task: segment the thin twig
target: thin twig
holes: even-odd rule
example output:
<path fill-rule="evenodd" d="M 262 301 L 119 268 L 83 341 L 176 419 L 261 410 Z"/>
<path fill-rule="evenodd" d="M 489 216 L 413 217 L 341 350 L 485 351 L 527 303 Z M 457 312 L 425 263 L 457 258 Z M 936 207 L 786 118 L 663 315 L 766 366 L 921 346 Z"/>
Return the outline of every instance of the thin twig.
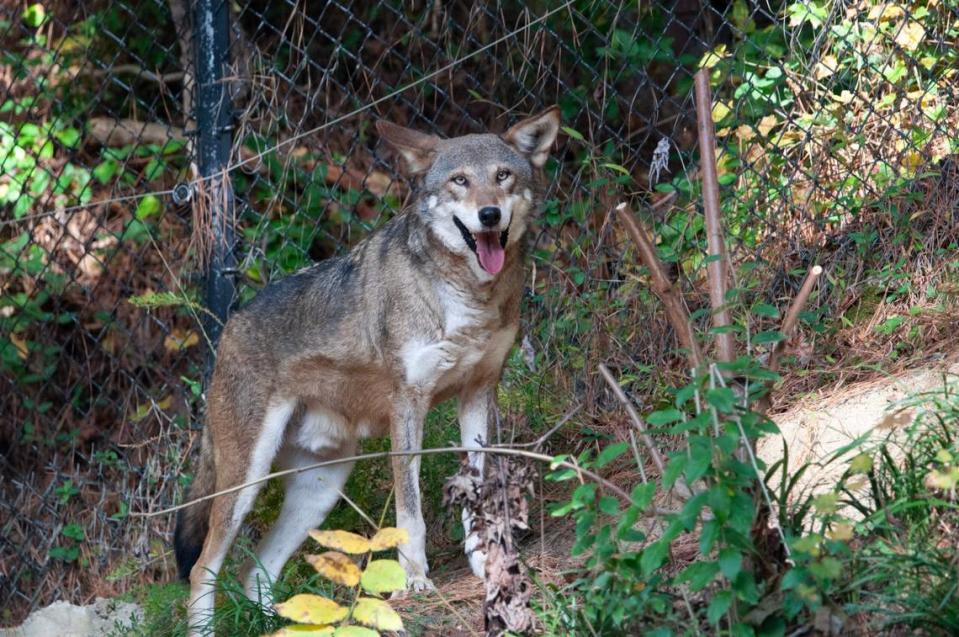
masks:
<path fill-rule="evenodd" d="M 798 318 L 806 303 L 814 285 L 824 270 L 820 265 L 814 265 L 809 271 L 799 291 L 790 306 L 785 316 L 780 330 L 784 338 L 777 343 L 770 354 L 768 368 L 776 372 L 779 368 L 781 353 L 785 350 L 787 340 L 791 338 L 798 322 Z"/>
<path fill-rule="evenodd" d="M 623 223 L 637 247 L 640 259 L 650 272 L 652 290 L 663 304 L 681 346 L 686 349 L 691 368 L 700 368 L 704 361 L 702 352 L 683 302 L 676 288 L 670 279 L 657 255 L 652 242 L 643 228 L 636 220 L 632 211 L 624 201 L 615 207 L 618 217 Z"/>
<path fill-rule="evenodd" d="M 262 477 L 155 512 L 131 512 L 128 517 L 150 518 L 171 513 L 220 496 L 230 494 L 271 479 L 301 473 L 319 468 L 364 460 L 391 457 L 422 455 L 433 455 L 445 453 L 487 453 L 514 456 L 520 456 L 549 463 L 558 467 L 568 468 L 588 477 L 628 503 L 632 502 L 631 498 L 623 489 L 595 473 L 569 462 L 561 460 L 557 461 L 554 457 L 520 449 L 481 447 L 462 447 L 456 446 L 405 451 L 374 452 L 338 458 L 268 474 Z M 676 512 L 651 506 L 645 513 L 649 514 L 664 515 Z"/>
<path fill-rule="evenodd" d="M 809 271 L 799 291 L 787 311 L 780 329 L 783 339 L 776 343 L 769 355 L 767 367 L 770 371 L 778 372 L 782 354 L 785 350 L 787 341 L 791 338 L 796 328 L 799 315 L 804 307 L 816 282 L 824 270 L 820 265 L 814 265 Z M 761 414 L 767 413 L 772 405 L 773 382 L 767 382 L 767 392 L 758 399 L 756 411 Z"/>
<path fill-rule="evenodd" d="M 728 329 L 731 324 L 726 298 L 728 287 L 728 278 L 726 254 L 722 230 L 715 148 L 715 131 L 712 116 L 712 101 L 709 85 L 709 70 L 702 69 L 696 73 L 694 82 L 700 153 L 700 167 L 709 259 L 707 266 L 713 327 L 718 329 L 714 336 L 717 347 L 717 358 L 723 362 L 730 362 L 735 359 L 735 335 Z"/>
<path fill-rule="evenodd" d="M 160 83 L 166 83 L 179 82 L 183 80 L 186 74 L 182 71 L 177 71 L 160 74 L 150 71 L 135 64 L 121 64 L 109 68 L 88 70 L 86 73 L 94 77 L 101 78 L 120 75 L 122 74 L 133 75 L 137 78 Z"/>
<path fill-rule="evenodd" d="M 602 362 L 598 367 L 600 372 L 618 400 L 623 404 L 641 438 L 648 450 L 661 476 L 665 471 L 665 464 L 662 456 L 647 432 L 647 428 L 632 404 L 608 368 Z M 681 498 L 688 499 L 692 497 L 692 492 L 682 479 L 677 479 L 672 487 Z"/>
<path fill-rule="evenodd" d="M 556 425 L 534 441 L 524 443 L 508 444 L 495 444 L 490 446 L 496 448 L 512 448 L 516 449 L 523 448 L 533 448 L 538 450 L 547 440 L 570 421 L 573 416 L 581 410 L 583 404 L 578 404 L 567 412 Z"/>

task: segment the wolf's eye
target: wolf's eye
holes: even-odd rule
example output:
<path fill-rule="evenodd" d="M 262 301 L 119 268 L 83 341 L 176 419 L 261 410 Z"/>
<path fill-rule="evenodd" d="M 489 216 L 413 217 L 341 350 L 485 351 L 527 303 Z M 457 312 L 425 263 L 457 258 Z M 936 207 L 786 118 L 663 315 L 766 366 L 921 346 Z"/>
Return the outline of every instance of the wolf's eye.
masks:
<path fill-rule="evenodd" d="M 468 185 L 468 181 L 465 176 L 461 175 L 457 175 L 451 178 L 451 180 L 454 183 L 459 186 L 463 186 L 464 187 Z"/>
<path fill-rule="evenodd" d="M 503 169 L 497 172 L 496 177 L 497 182 L 503 182 L 507 180 L 511 175 L 511 171 Z"/>

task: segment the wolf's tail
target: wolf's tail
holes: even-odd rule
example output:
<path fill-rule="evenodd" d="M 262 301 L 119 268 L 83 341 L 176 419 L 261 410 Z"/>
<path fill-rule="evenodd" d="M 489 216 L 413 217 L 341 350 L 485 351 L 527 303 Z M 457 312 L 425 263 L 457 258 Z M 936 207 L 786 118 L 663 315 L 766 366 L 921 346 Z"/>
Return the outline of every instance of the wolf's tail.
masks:
<path fill-rule="evenodd" d="M 193 566 L 199 558 L 209 527 L 209 520 L 212 500 L 206 500 L 178 511 L 174 537 L 174 549 L 178 570 L 178 574 L 181 579 L 188 579 Z M 194 480 L 187 493 L 187 501 L 213 493 L 215 486 L 215 472 L 212 442 L 209 429 L 205 428 L 202 435 L 200 454 Z"/>

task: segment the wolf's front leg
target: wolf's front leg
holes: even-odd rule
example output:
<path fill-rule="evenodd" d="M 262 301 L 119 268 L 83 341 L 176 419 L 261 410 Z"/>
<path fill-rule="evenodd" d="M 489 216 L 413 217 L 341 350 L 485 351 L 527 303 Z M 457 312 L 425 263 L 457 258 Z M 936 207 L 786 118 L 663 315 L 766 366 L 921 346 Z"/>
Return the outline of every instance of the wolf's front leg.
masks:
<path fill-rule="evenodd" d="M 422 513 L 419 477 L 421 457 L 417 455 L 392 457 L 396 503 L 397 526 L 406 530 L 409 535 L 409 542 L 399 547 L 399 560 L 407 573 L 409 589 L 413 591 L 435 590 L 427 576 L 429 571 L 425 548 L 425 525 Z M 423 423 L 429 404 L 423 396 L 415 394 L 398 398 L 391 424 L 391 443 L 393 451 L 417 451 L 422 449 Z"/>
<path fill-rule="evenodd" d="M 462 445 L 467 448 L 481 447 L 488 442 L 491 422 L 496 412 L 495 385 L 463 394 L 459 398 L 458 419 L 460 424 Z M 472 571 L 477 577 L 484 578 L 486 554 L 480 547 L 481 541 L 478 530 L 473 529 L 473 516 L 465 507 L 462 513 L 465 538 L 465 549 Z M 483 475 L 485 452 L 467 452 L 469 466 L 478 469 L 481 479 Z"/>

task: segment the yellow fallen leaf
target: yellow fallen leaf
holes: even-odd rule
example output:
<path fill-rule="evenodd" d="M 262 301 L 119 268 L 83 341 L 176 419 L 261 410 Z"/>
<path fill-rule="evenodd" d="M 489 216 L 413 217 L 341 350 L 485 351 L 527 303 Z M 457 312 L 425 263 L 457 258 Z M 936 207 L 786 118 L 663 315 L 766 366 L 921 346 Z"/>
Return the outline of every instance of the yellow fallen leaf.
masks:
<path fill-rule="evenodd" d="M 370 550 L 375 551 L 380 551 L 396 547 L 408 542 L 409 538 L 407 531 L 404 529 L 392 527 L 384 527 L 377 532 L 370 541 Z"/>
<path fill-rule="evenodd" d="M 169 352 L 174 352 L 183 350 L 195 345 L 199 342 L 199 337 L 197 333 L 191 330 L 185 331 L 175 327 L 168 336 L 164 340 L 164 347 Z"/>
<path fill-rule="evenodd" d="M 284 627 L 272 634 L 268 637 L 336 637 L 335 628 L 331 626 L 310 624 L 296 624 Z"/>
<path fill-rule="evenodd" d="M 913 21 L 909 21 L 901 27 L 895 37 L 895 42 L 908 51 L 912 51 L 919 47 L 925 37 L 925 30 L 923 26 L 917 22 Z"/>
<path fill-rule="evenodd" d="M 356 602 L 353 611 L 353 618 L 362 623 L 379 630 L 394 631 L 403 631 L 403 624 L 401 618 L 386 601 L 374 598 L 360 597 Z"/>
<path fill-rule="evenodd" d="M 850 103 L 854 100 L 855 96 L 852 92 L 844 89 L 839 95 L 831 94 L 830 97 L 835 101 L 845 105 Z"/>
<path fill-rule="evenodd" d="M 848 541 L 852 539 L 854 535 L 854 530 L 852 524 L 843 522 L 835 525 L 827 535 L 831 540 Z"/>
<path fill-rule="evenodd" d="M 904 10 L 898 5 L 884 3 L 873 6 L 868 15 L 868 19 L 872 21 L 889 21 L 901 18 L 904 14 Z"/>
<path fill-rule="evenodd" d="M 331 551 L 318 555 L 306 555 L 306 561 L 311 564 L 318 573 L 327 579 L 344 586 L 353 587 L 359 583 L 361 573 L 359 567 L 348 557 L 342 553 L 335 551 Z"/>
<path fill-rule="evenodd" d="M 721 44 L 713 50 L 706 52 L 701 59 L 699 63 L 700 68 L 710 69 L 723 60 L 727 56 L 725 44 Z"/>
<path fill-rule="evenodd" d="M 737 127 L 736 131 L 736 135 L 740 141 L 745 142 L 749 141 L 755 137 L 755 130 L 750 126 L 744 124 Z"/>
<path fill-rule="evenodd" d="M 300 594 L 294 596 L 285 602 L 274 605 L 276 612 L 281 616 L 294 621 L 312 624 L 326 625 L 340 621 L 346 618 L 348 614 L 348 609 L 327 598 L 318 595 L 308 594 Z"/>
<path fill-rule="evenodd" d="M 25 360 L 29 354 L 29 349 L 26 340 L 21 338 L 15 334 L 11 333 L 9 336 L 10 341 L 14 346 L 17 352 L 17 356 L 22 360 Z"/>
<path fill-rule="evenodd" d="M 370 541 L 366 538 L 357 534 L 340 530 L 320 530 L 314 529 L 309 532 L 310 537 L 323 546 L 350 554 L 362 554 L 370 551 Z"/>
<path fill-rule="evenodd" d="M 796 143 L 804 139 L 804 136 L 802 132 L 795 130 L 786 130 L 774 136 L 773 142 L 780 147 L 786 147 Z"/>
<path fill-rule="evenodd" d="M 814 75 L 817 80 L 821 80 L 834 74 L 839 66 L 837 58 L 833 55 L 824 55 L 814 69 Z"/>
<path fill-rule="evenodd" d="M 775 115 L 767 115 L 761 119 L 757 125 L 757 129 L 762 136 L 768 136 L 771 131 L 779 122 Z"/>
<path fill-rule="evenodd" d="M 730 109 L 728 105 L 721 101 L 717 101 L 713 106 L 711 113 L 712 113 L 712 120 L 717 123 L 721 121 L 730 113 Z"/>

